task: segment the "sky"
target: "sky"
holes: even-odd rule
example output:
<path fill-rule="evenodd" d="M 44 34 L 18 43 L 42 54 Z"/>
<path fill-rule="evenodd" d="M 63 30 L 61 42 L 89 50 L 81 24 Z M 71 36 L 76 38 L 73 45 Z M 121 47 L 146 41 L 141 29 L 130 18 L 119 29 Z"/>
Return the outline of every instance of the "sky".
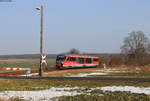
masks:
<path fill-rule="evenodd" d="M 36 54 L 40 53 L 40 12 L 34 8 L 41 6 L 39 5 L 44 5 L 44 53 L 48 54 L 52 54 L 63 53 L 68 51 L 73 48 L 79 49 L 81 53 L 118 53 L 121 51 L 120 48 L 123 44 L 124 38 L 128 36 L 130 32 L 135 31 L 139 31 L 139 30 L 144 32 L 146 36 L 150 38 L 150 0 L 12 0 L 12 2 L 1 2 L 0 0 L 0 54 Z"/>

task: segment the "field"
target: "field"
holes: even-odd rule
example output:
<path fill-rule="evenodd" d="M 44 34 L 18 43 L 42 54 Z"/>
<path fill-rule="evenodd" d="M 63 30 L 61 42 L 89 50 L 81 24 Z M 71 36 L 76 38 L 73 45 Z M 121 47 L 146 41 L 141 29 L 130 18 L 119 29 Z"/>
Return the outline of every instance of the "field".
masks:
<path fill-rule="evenodd" d="M 40 60 L 38 59 L 2 59 L 4 60 L 0 60 L 0 69 L 3 68 L 8 68 L 6 67 L 13 68 L 17 68 L 17 67 L 21 68 L 25 68 L 38 69 L 39 68 Z M 54 68 L 55 66 L 55 59 L 47 59 L 48 66 L 46 67 L 49 68 Z"/>
<path fill-rule="evenodd" d="M 77 81 L 71 80 L 42 80 L 10 79 L 0 79 L 0 101 L 32 101 L 36 99 L 36 100 L 43 101 L 138 101 L 150 101 L 150 82 L 125 82 L 121 81 L 117 82 L 111 81 L 83 81 L 75 80 Z M 111 68 L 109 67 L 105 69 L 99 67 L 97 68 L 86 68 L 84 69 L 80 68 L 76 69 L 56 70 L 52 72 L 44 72 L 44 76 L 74 76 L 74 77 L 85 74 L 96 73 L 106 73 L 107 75 L 87 75 L 85 76 L 94 77 L 111 77 L 115 78 L 119 77 L 138 78 L 150 78 L 150 76 L 149 72 L 145 72 L 137 70 L 132 69 L 127 67 L 115 67 Z M 16 67 L 27 68 L 38 69 L 39 65 L 39 59 L 11 59 L 7 60 L 1 60 L 0 63 L 0 68 L 7 67 Z M 124 91 L 105 91 L 101 88 L 104 87 L 124 87 Z M 55 64 L 55 60 L 53 59 L 48 59 L 48 69 L 53 68 L 54 68 Z M 140 91 L 139 90 L 146 91 L 143 93 L 136 92 L 136 91 Z M 35 97 L 39 94 L 43 95 L 38 99 L 37 98 L 39 97 Z M 135 93 L 131 92 L 131 88 L 135 89 Z M 129 88 L 129 91 L 126 91 L 127 88 Z M 7 72 L 2 70 L 1 70 L 1 72 Z"/>
<path fill-rule="evenodd" d="M 4 79 L 0 79 L 0 92 L 1 90 L 0 96 L 3 91 L 5 95 L 9 92 L 10 91 L 16 91 L 14 96 L 18 97 L 17 96 L 16 94 L 20 94 L 18 96 L 22 93 L 22 94 L 26 94 L 25 91 L 28 91 L 27 95 L 28 94 L 30 94 L 30 92 L 34 91 L 33 96 L 36 90 L 37 91 L 38 91 L 36 95 L 40 93 L 46 95 L 44 92 L 45 89 L 46 91 L 50 90 L 51 91 L 47 94 L 52 93 L 55 95 L 55 91 L 62 92 L 69 91 L 72 95 L 74 91 L 75 92 L 80 93 L 79 95 L 64 96 L 58 97 L 56 95 L 56 98 L 54 97 L 52 101 L 58 101 L 54 99 L 59 99 L 59 101 L 76 101 L 77 98 L 78 100 L 79 101 L 92 101 L 93 98 L 94 100 L 95 101 L 133 101 L 137 101 L 134 99 L 141 99 L 138 101 L 148 101 L 150 100 L 148 95 L 146 94 L 139 94 L 128 92 L 119 91 L 113 92 L 109 92 L 103 91 L 99 89 L 92 90 L 90 89 L 98 87 L 115 86 L 127 86 L 132 87 L 130 86 L 141 87 L 149 87 L 150 83 L 148 82 L 113 82 L 107 81 L 103 82 L 93 81 L 74 81 L 70 80 L 66 81 L 62 80 L 59 81 L 55 80 L 18 80 Z M 63 91 L 59 90 L 59 88 L 65 88 L 67 89 Z M 73 88 L 75 87 L 75 89 L 70 90 L 66 87 Z M 10 100 L 11 98 L 12 100 L 11 96 L 13 96 L 8 94 Z M 53 88 L 54 87 L 58 90 L 51 90 L 49 89 L 55 89 Z M 45 99 L 49 99 L 46 97 L 45 97 Z M 31 99 L 32 98 L 31 96 L 33 95 L 30 95 Z M 104 96 L 99 96 L 99 95 L 103 95 Z M 19 100 L 16 100 L 13 101 L 18 101 Z M 76 88 L 79 87 L 81 88 Z M 9 91 L 7 92 L 4 91 Z M 19 92 L 21 93 L 16 93 Z M 120 100 L 117 99 L 119 98 Z M 104 100 L 99 100 L 102 99 Z M 50 100 L 46 100 L 48 101 Z M 50 95 L 49 96 L 50 98 Z M 21 99 L 22 97 L 21 98 L 19 97 Z"/>

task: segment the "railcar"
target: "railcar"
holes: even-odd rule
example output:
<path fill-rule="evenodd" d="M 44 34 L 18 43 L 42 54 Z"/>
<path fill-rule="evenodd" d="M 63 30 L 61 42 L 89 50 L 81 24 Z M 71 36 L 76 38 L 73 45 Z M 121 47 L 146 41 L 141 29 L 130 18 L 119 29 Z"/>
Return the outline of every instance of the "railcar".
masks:
<path fill-rule="evenodd" d="M 99 64 L 99 58 L 94 56 L 87 56 L 73 55 L 58 55 L 56 59 L 56 66 L 58 69 L 69 68 L 85 67 L 97 67 Z"/>

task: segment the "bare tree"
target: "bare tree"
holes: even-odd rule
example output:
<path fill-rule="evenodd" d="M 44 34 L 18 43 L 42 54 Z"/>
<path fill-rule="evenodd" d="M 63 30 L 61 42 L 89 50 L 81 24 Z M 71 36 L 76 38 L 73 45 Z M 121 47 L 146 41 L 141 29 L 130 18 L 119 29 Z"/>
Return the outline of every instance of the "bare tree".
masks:
<path fill-rule="evenodd" d="M 149 42 L 148 46 L 147 50 L 146 50 L 149 55 L 150 55 L 150 44 Z"/>
<path fill-rule="evenodd" d="M 128 34 L 130 35 L 124 39 L 124 44 L 121 48 L 122 52 L 125 56 L 126 60 L 125 58 L 125 62 L 135 62 L 135 64 L 142 65 L 143 65 L 143 64 L 145 60 L 145 58 L 149 52 L 150 47 L 149 40 L 142 31 L 138 31 L 136 32 L 134 31 Z"/>
<path fill-rule="evenodd" d="M 77 49 L 73 48 L 67 53 L 70 54 L 80 54 L 80 51 Z"/>

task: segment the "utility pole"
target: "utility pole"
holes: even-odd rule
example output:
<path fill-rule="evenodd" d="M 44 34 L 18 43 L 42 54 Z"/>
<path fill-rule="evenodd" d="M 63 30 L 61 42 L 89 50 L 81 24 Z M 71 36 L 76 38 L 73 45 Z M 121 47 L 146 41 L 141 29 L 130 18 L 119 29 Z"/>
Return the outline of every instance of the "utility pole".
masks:
<path fill-rule="evenodd" d="M 39 76 L 42 76 L 43 74 L 43 66 L 42 62 L 43 48 L 43 6 L 41 4 L 40 8 L 37 8 L 35 9 L 40 10 L 40 17 L 41 15 L 40 22 L 40 56 L 41 54 L 40 61 L 39 74 Z"/>

